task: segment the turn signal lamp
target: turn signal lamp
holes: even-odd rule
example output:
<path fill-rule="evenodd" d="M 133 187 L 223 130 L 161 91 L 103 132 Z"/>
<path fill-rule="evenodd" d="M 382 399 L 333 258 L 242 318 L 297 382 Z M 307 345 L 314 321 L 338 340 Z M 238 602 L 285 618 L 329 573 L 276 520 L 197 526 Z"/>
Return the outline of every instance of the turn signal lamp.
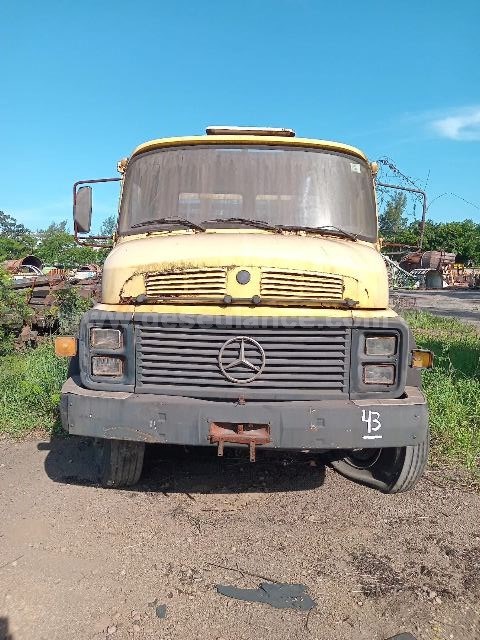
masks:
<path fill-rule="evenodd" d="M 77 353 L 77 338 L 70 336 L 59 336 L 55 338 L 54 346 L 55 344 L 55 355 L 63 357 L 74 357 Z"/>
<path fill-rule="evenodd" d="M 433 367 L 434 356 L 432 352 L 427 350 L 414 349 L 416 350 L 412 350 L 411 366 L 414 368 L 424 368 L 429 369 Z"/>

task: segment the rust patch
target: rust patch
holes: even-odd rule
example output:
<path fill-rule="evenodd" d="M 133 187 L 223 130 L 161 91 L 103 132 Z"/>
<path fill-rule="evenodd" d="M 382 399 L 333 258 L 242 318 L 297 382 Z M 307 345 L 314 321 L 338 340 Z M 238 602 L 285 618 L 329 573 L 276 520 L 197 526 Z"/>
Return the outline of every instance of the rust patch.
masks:
<path fill-rule="evenodd" d="M 218 455 L 223 457 L 224 445 L 225 442 L 235 444 L 243 444 L 249 446 L 249 454 L 251 462 L 255 462 L 256 456 L 256 446 L 271 443 L 270 430 L 270 425 L 262 424 L 255 424 L 219 423 L 211 422 L 209 432 L 209 437 L 212 444 L 218 443 Z"/>
<path fill-rule="evenodd" d="M 180 263 L 151 264 L 143 266 L 139 269 L 135 270 L 124 282 L 120 290 L 119 296 L 122 302 L 135 303 L 135 297 L 125 296 L 125 286 L 137 276 L 143 277 L 152 273 L 164 275 L 168 275 L 181 274 L 186 271 L 194 269 L 211 268 L 225 269 L 227 272 L 239 268 L 240 265 L 220 265 L 217 267 L 214 265 L 203 265 L 195 263 L 184 262 Z M 174 298 L 180 296 L 170 295 L 163 295 L 158 298 Z M 155 301 L 161 301 L 154 297 Z"/>

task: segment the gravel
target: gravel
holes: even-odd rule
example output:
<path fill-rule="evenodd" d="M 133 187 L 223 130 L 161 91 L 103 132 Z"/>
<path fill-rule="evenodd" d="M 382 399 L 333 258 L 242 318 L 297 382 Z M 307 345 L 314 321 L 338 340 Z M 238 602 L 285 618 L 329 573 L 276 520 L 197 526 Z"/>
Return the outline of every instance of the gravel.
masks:
<path fill-rule="evenodd" d="M 398 290 L 390 293 L 390 302 L 397 310 L 406 309 L 415 309 L 446 317 L 455 318 L 463 322 L 471 323 L 480 330 L 480 290 L 458 289 L 445 289 L 441 290 L 419 291 Z"/>
<path fill-rule="evenodd" d="M 91 472 L 91 446 L 88 440 L 55 438 L 50 442 L 33 441 L 19 442 L 1 441 L 0 499 L 0 637 L 11 633 L 15 640 L 142 639 L 214 640 L 255 639 L 382 640 L 409 631 L 419 640 L 476 639 L 480 638 L 480 496 L 458 482 L 449 480 L 445 471 L 432 469 L 414 491 L 392 497 L 349 483 L 312 457 L 258 456 L 258 463 L 249 464 L 246 455 L 218 459 L 213 449 L 193 451 L 159 445 L 148 450 L 145 473 L 139 486 L 131 490 L 103 489 L 94 484 Z M 265 580 L 304 585 L 318 606 L 309 612 L 275 609 L 266 604 L 242 602 L 218 595 L 216 585 L 225 584 L 254 589 Z M 158 619 L 155 608 L 168 601 L 167 617 Z"/>

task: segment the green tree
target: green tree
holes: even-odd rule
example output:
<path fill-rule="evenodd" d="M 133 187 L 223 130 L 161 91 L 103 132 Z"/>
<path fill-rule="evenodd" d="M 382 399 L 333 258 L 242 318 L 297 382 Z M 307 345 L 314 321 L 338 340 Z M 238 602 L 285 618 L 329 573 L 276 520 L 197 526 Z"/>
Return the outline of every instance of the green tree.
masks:
<path fill-rule="evenodd" d="M 11 216 L 0 210 L 0 233 L 9 237 L 13 239 L 19 239 L 24 236 L 30 233 L 28 229 L 24 225 L 19 223 Z"/>
<path fill-rule="evenodd" d="M 466 263 L 472 262 L 476 265 L 480 265 L 480 224 L 468 219 L 460 222 L 435 222 L 431 220 L 426 220 L 424 232 L 423 250 L 439 250 L 457 254 L 459 260 Z M 420 223 L 417 221 L 412 223 L 395 236 L 395 242 L 411 246 L 418 246 L 420 235 Z"/>
<path fill-rule="evenodd" d="M 407 202 L 406 193 L 398 192 L 391 196 L 385 207 L 384 211 L 379 216 L 379 229 L 380 235 L 386 239 L 393 240 L 400 233 L 405 231 L 408 225 L 408 220 L 405 214 L 405 210 Z"/>
<path fill-rule="evenodd" d="M 40 240 L 39 244 L 36 250 L 36 255 L 42 260 L 45 265 L 67 268 L 74 268 L 86 264 L 98 262 L 98 256 L 96 251 L 91 247 L 81 246 L 76 243 L 74 237 L 67 230 L 67 222 L 63 221 L 59 223 L 51 223 L 46 229 L 39 232 Z"/>
<path fill-rule="evenodd" d="M 100 228 L 100 235 L 105 236 L 113 236 L 116 229 L 117 223 L 117 218 L 114 214 L 106 218 L 103 222 Z"/>
<path fill-rule="evenodd" d="M 425 231 L 424 248 L 427 250 L 444 250 L 448 252 L 456 253 L 461 261 L 466 262 L 471 261 L 480 266 L 480 224 L 468 219 L 460 222 L 435 223 L 429 220 L 426 224 Z"/>
<path fill-rule="evenodd" d="M 24 257 L 33 251 L 36 244 L 36 240 L 32 233 L 22 224 L 19 223 L 11 216 L 0 210 L 0 262 L 7 260 L 20 258 Z"/>

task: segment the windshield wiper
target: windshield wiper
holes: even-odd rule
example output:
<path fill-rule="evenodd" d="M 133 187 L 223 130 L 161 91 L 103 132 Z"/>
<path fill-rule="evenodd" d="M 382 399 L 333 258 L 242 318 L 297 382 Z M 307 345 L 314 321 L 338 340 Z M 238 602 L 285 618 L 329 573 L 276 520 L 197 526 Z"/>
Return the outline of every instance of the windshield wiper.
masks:
<path fill-rule="evenodd" d="M 279 231 L 280 227 L 268 223 L 260 220 L 251 219 L 239 217 L 232 217 L 230 218 L 219 218 L 208 220 L 203 221 L 202 220 L 203 224 L 212 222 L 219 223 L 225 222 L 230 223 L 237 223 L 242 224 L 256 228 L 274 231 Z"/>
<path fill-rule="evenodd" d="M 188 219 L 171 217 L 164 217 L 166 218 L 161 218 L 143 221 L 132 226 L 131 228 L 136 228 L 148 226 L 156 224 L 174 224 L 183 226 L 194 230 L 201 231 L 207 231 L 204 227 L 189 220 Z"/>
<path fill-rule="evenodd" d="M 357 242 L 358 236 L 348 232 L 338 227 L 330 225 L 326 225 L 318 227 L 300 226 L 279 225 L 279 229 L 283 230 L 300 231 L 329 234 L 336 235 L 350 239 Z"/>

